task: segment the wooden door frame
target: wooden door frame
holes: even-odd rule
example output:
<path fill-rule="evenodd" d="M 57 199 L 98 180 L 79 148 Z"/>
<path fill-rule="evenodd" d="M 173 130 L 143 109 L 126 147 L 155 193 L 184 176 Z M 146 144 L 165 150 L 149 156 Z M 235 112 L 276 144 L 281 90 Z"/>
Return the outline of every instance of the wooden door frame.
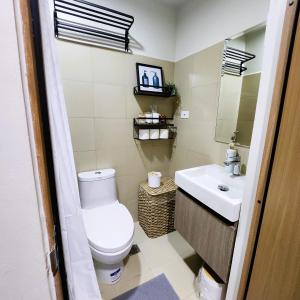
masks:
<path fill-rule="evenodd" d="M 274 156 L 274 147 L 276 143 L 278 132 L 285 91 L 287 83 L 287 75 L 289 71 L 289 66 L 295 33 L 295 25 L 299 11 L 300 0 L 296 0 L 294 1 L 287 1 L 284 23 L 282 31 L 283 32 L 279 52 L 279 59 L 276 73 L 274 89 L 269 118 L 260 171 L 256 195 L 254 199 L 255 203 L 250 228 L 249 236 L 245 255 L 237 298 L 239 300 L 245 299 L 252 270 L 255 254 L 265 203 L 266 193 L 270 177 L 270 173 Z"/>
<path fill-rule="evenodd" d="M 52 267 L 55 288 L 56 300 L 69 299 L 63 254 L 62 241 L 56 192 L 51 142 L 49 121 L 48 116 L 47 103 L 43 63 L 43 57 L 41 39 L 41 34 L 38 5 L 38 1 L 26 0 L 15 0 L 15 5 L 18 7 L 21 20 L 22 32 L 21 36 L 23 44 L 24 53 L 20 53 L 24 59 L 23 71 L 26 75 L 22 80 L 28 92 L 29 112 L 29 116 L 32 120 L 33 138 L 37 167 L 39 186 L 41 193 L 44 218 L 45 218 L 49 250 L 54 250 L 58 257 L 58 271 L 54 271 L 54 267 Z"/>

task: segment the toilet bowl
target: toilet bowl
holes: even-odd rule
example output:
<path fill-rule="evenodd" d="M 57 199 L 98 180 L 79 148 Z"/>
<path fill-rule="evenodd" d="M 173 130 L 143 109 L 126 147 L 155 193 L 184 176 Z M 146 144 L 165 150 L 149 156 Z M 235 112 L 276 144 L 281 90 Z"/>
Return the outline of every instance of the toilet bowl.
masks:
<path fill-rule="evenodd" d="M 88 172 L 83 172 L 78 174 L 80 197 L 81 201 L 83 221 L 89 244 L 90 249 L 94 260 L 95 269 L 98 278 L 100 282 L 108 284 L 116 283 L 120 279 L 123 269 L 123 260 L 129 253 L 133 242 L 134 224 L 132 217 L 127 208 L 117 200 L 116 194 L 115 177 L 115 170 L 111 169 L 100 170 Z"/>

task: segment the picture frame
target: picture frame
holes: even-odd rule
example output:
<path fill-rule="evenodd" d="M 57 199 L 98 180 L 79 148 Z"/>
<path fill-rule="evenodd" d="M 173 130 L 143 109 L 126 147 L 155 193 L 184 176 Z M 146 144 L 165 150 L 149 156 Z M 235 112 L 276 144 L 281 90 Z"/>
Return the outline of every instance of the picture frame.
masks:
<path fill-rule="evenodd" d="M 151 65 L 139 63 L 136 63 L 137 83 L 139 92 L 144 92 L 155 95 L 156 94 L 162 94 L 164 91 L 163 86 L 164 88 L 164 76 L 162 67 L 158 66 Z"/>

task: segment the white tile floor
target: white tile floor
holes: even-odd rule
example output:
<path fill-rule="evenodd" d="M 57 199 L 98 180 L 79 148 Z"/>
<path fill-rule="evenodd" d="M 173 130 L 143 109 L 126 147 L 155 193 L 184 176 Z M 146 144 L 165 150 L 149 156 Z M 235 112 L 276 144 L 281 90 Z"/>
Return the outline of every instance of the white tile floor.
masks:
<path fill-rule="evenodd" d="M 127 258 L 122 276 L 119 282 L 113 285 L 109 285 L 99 284 L 103 300 L 111 299 L 157 276 L 163 272 L 176 292 L 180 299 L 189 300 L 193 300 L 198 299 L 194 288 L 195 274 L 201 265 L 201 259 L 196 255 L 194 251 L 184 239 L 176 231 L 158 238 L 152 239 L 148 238 L 138 223 L 135 223 L 135 232 L 134 243 L 139 245 L 141 252 Z"/>

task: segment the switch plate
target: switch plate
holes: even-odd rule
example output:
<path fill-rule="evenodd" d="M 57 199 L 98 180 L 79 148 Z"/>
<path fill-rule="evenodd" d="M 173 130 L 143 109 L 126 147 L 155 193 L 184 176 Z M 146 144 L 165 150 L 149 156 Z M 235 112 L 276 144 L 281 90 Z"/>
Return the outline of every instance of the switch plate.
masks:
<path fill-rule="evenodd" d="M 181 115 L 180 113 L 181 119 L 188 119 L 189 117 L 189 111 L 181 111 Z"/>

